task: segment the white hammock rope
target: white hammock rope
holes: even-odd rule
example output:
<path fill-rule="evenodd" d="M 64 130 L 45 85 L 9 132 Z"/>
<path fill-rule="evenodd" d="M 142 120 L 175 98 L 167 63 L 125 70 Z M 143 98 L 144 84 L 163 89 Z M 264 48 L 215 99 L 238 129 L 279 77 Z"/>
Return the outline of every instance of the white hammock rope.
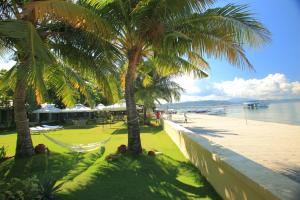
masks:
<path fill-rule="evenodd" d="M 65 143 L 55 139 L 45 134 L 43 134 L 47 139 L 56 144 L 59 146 L 60 146 L 74 152 L 82 153 L 96 150 L 101 147 L 108 142 L 111 138 L 111 136 L 109 137 L 105 140 L 98 142 L 86 144 L 82 144 L 74 145 Z"/>

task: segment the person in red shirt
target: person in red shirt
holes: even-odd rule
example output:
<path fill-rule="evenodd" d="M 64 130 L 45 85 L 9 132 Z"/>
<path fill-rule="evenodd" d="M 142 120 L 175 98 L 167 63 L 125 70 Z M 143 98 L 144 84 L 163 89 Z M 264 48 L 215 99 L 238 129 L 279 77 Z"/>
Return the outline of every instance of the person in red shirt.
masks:
<path fill-rule="evenodd" d="M 160 117 L 161 115 L 159 111 L 158 111 L 155 113 L 156 117 L 156 124 L 159 124 Z"/>

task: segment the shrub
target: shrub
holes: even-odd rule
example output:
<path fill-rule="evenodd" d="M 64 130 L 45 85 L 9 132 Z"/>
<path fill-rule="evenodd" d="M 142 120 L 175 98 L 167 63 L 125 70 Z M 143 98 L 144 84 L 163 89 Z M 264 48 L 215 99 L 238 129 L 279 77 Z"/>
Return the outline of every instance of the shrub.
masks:
<path fill-rule="evenodd" d="M 148 151 L 148 156 L 155 156 L 157 154 L 153 151 Z"/>
<path fill-rule="evenodd" d="M 127 146 L 123 144 L 119 146 L 117 150 L 117 153 L 125 154 L 127 151 Z"/>
<path fill-rule="evenodd" d="M 19 179 L 17 178 L 13 178 L 8 181 L 4 182 L 0 181 L 0 200 L 13 200 L 11 199 L 18 200 L 40 200 L 39 185 L 39 180 L 35 177 L 31 177 L 33 178 L 28 178 L 24 180 Z"/>
<path fill-rule="evenodd" d="M 37 144 L 39 145 L 35 146 L 35 153 L 38 154 L 42 154 L 50 152 L 49 151 L 47 147 L 45 146 L 47 145 L 41 144 Z"/>
<path fill-rule="evenodd" d="M 56 185 L 57 181 L 52 179 L 48 179 L 43 182 L 38 181 L 40 180 L 35 176 L 33 177 L 22 180 L 18 178 L 13 178 L 7 181 L 0 181 L 0 200 L 55 200 L 56 198 L 56 192 L 61 188 L 62 184 L 60 184 Z"/>

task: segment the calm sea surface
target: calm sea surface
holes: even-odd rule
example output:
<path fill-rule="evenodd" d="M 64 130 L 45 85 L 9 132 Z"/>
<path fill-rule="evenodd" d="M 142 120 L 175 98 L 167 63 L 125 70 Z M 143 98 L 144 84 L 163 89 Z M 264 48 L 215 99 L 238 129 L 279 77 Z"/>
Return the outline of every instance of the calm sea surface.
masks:
<path fill-rule="evenodd" d="M 196 102 L 189 103 L 189 102 L 178 104 L 168 105 L 168 107 L 176 110 L 180 112 L 192 111 L 207 110 L 212 111 L 216 115 L 226 116 L 230 117 L 246 119 L 254 120 L 271 122 L 289 124 L 300 125 L 300 101 L 285 101 L 275 102 L 270 101 L 266 103 L 268 104 L 268 108 L 250 109 L 245 109 L 242 103 L 223 103 L 225 102 L 219 103 L 213 102 L 213 105 L 201 105 L 201 101 L 199 104 Z"/>
<path fill-rule="evenodd" d="M 270 103 L 268 107 L 269 108 L 252 109 L 254 110 L 248 109 L 244 109 L 242 105 L 229 106 L 225 108 L 225 116 L 232 117 L 241 118 L 245 118 L 253 120 L 266 121 L 270 122 L 283 123 L 287 124 L 300 125 L 300 101 L 296 102 L 290 102 Z"/>

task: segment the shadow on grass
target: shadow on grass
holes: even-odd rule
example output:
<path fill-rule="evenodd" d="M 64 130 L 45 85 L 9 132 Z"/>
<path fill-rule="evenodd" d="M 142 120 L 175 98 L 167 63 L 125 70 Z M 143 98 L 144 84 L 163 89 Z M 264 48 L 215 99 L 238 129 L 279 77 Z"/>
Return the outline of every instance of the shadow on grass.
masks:
<path fill-rule="evenodd" d="M 10 159 L 0 164 L 0 175 L 1 179 L 9 179 L 13 177 L 17 177 L 22 179 L 27 177 L 36 176 L 40 179 L 51 177 L 58 180 L 67 181 L 79 175 L 87 169 L 97 161 L 103 155 L 104 151 L 100 153 L 91 153 L 87 154 L 73 153 L 60 154 L 54 153 L 49 156 L 44 154 L 42 155 L 36 155 L 28 159 Z"/>
<path fill-rule="evenodd" d="M 97 124 L 93 124 L 91 125 L 79 126 L 71 125 L 65 126 L 64 129 L 91 129 L 97 127 Z"/>
<path fill-rule="evenodd" d="M 111 163 L 101 162 L 91 176 L 88 182 L 81 186 L 79 189 L 69 190 L 60 195 L 64 199 L 90 199 L 88 200 L 104 199 L 108 200 L 115 199 L 156 199 L 168 199 L 172 200 L 176 199 L 181 200 L 206 198 L 211 199 L 221 199 L 214 190 L 202 177 L 197 169 L 188 163 L 176 161 L 169 157 L 162 155 L 155 157 L 151 157 L 144 155 L 132 158 L 131 156 L 122 157 L 117 161 Z"/>
<path fill-rule="evenodd" d="M 160 126 L 148 126 L 144 125 L 146 126 L 140 126 L 141 134 L 147 133 L 156 134 L 160 132 L 161 130 L 162 132 L 162 127 Z M 115 130 L 112 134 L 127 134 L 128 132 L 127 128 L 125 127 L 123 127 L 120 129 Z"/>
<path fill-rule="evenodd" d="M 14 130 L 0 130 L 0 139 L 1 137 L 2 136 L 14 134 L 16 134 L 16 131 Z"/>
<path fill-rule="evenodd" d="M 64 199 L 80 200 L 83 199 L 91 200 L 96 199 L 155 199 L 176 199 L 181 200 L 207 198 L 212 199 L 220 199 L 212 187 L 204 179 L 196 168 L 189 163 L 177 161 L 165 155 L 161 155 L 154 157 L 143 155 L 136 157 L 126 156 L 122 157 L 117 161 L 109 163 L 100 158 L 102 154 L 96 153 L 84 154 L 71 153 L 67 154 L 54 154 L 50 156 L 42 155 L 38 155 L 34 156 L 30 159 L 19 159 L 15 160 L 11 159 L 5 162 L 0 164 L 0 177 L 4 179 L 15 177 L 23 178 L 35 175 L 40 179 L 51 177 L 62 181 L 66 183 L 85 173 L 89 177 L 87 181 L 81 182 L 80 187 L 72 188 L 67 190 L 59 195 Z"/>

